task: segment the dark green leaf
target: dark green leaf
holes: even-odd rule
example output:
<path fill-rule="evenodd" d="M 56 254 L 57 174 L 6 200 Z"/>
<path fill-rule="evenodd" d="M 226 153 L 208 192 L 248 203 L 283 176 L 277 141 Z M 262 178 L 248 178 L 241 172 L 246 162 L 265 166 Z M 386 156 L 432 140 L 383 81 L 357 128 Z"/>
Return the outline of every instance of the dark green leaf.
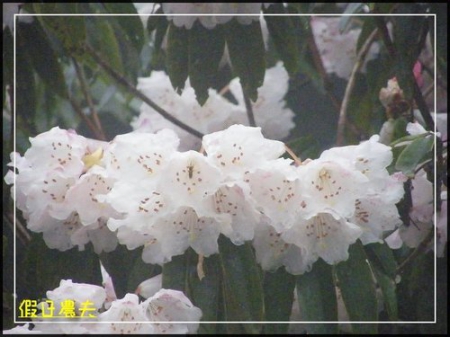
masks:
<path fill-rule="evenodd" d="M 15 80 L 16 98 L 16 114 L 18 118 L 23 118 L 24 122 L 29 123 L 32 121 L 36 113 L 36 86 L 33 69 L 30 63 L 26 50 L 26 46 L 21 44 L 21 40 L 19 38 L 16 48 L 16 76 Z"/>
<path fill-rule="evenodd" d="M 432 151 L 434 143 L 434 137 L 429 136 L 424 138 L 419 138 L 413 141 L 402 151 L 397 160 L 395 166 L 396 169 L 402 171 L 406 176 L 413 177 L 418 164 L 422 162 L 425 156 Z"/>
<path fill-rule="evenodd" d="M 86 25 L 88 33 L 87 36 L 87 43 L 107 60 L 108 64 L 118 72 L 123 73 L 124 72 L 123 63 L 121 56 L 120 47 L 110 20 L 108 18 L 88 17 L 86 19 Z"/>
<path fill-rule="evenodd" d="M 332 267 L 321 259 L 315 262 L 311 271 L 297 277 L 297 281 L 296 285 L 299 307 L 302 316 L 302 320 L 307 321 L 338 321 L 337 310 L 336 292 L 332 274 Z M 337 333 L 337 324 L 308 324 L 306 328 L 309 334 L 333 334 Z"/>
<path fill-rule="evenodd" d="M 220 262 L 219 255 L 216 254 L 204 259 L 203 268 L 205 275 L 200 281 L 196 272 L 190 275 L 190 279 L 189 279 L 192 298 L 191 299 L 194 305 L 195 305 L 201 309 L 203 313 L 202 317 L 202 321 L 218 321 L 218 316 L 219 304 L 221 300 L 220 296 L 221 286 Z M 201 324 L 198 331 L 199 334 L 205 333 L 210 334 L 215 333 L 216 329 L 215 324 Z"/>
<path fill-rule="evenodd" d="M 115 3 L 103 2 L 103 4 L 109 13 L 116 14 L 134 14 L 134 16 L 118 16 L 114 18 L 119 24 L 122 29 L 125 33 L 127 38 L 135 47 L 137 52 L 139 53 L 143 46 L 144 40 L 144 35 L 143 26 L 140 18 L 137 14 L 136 7 L 131 3 Z"/>
<path fill-rule="evenodd" d="M 276 321 L 280 322 L 284 321 L 289 322 L 294 298 L 295 280 L 295 276 L 285 271 L 285 268 L 280 268 L 274 272 L 264 272 L 264 281 L 263 285 L 264 293 L 265 321 Z M 286 334 L 289 328 L 288 324 L 266 324 L 264 328 L 264 334 Z"/>
<path fill-rule="evenodd" d="M 172 289 L 182 291 L 187 296 L 189 296 L 189 276 L 191 272 L 195 272 L 195 267 L 190 260 L 191 254 L 188 249 L 183 255 L 174 256 L 170 262 L 164 264 L 162 271 L 162 287 L 166 289 Z"/>
<path fill-rule="evenodd" d="M 81 60 L 84 56 L 83 44 L 84 44 L 86 37 L 85 17 L 81 16 L 53 16 L 38 16 L 38 19 L 46 30 L 52 33 L 60 42 L 68 54 Z M 36 13 L 60 14 L 74 14 L 78 13 L 78 5 L 75 3 L 58 3 L 54 4 L 44 3 L 34 3 L 33 7 Z"/>
<path fill-rule="evenodd" d="M 46 292 L 59 286 L 62 279 L 66 280 L 70 279 L 75 283 L 85 283 L 102 286 L 102 281 L 98 254 L 94 253 L 91 245 L 88 245 L 84 251 L 79 251 L 77 247 L 63 252 L 55 249 L 49 249 L 40 235 L 36 234 L 27 246 L 23 265 L 18 266 L 17 274 L 24 282 L 25 289 L 18 289 L 18 293 L 22 296 L 37 300 L 46 296 Z"/>
<path fill-rule="evenodd" d="M 226 41 L 233 70 L 236 76 L 240 78 L 241 84 L 245 93 L 252 101 L 256 101 L 258 95 L 257 90 L 263 83 L 265 72 L 265 48 L 262 36 L 260 22 L 253 22 L 248 25 L 242 25 L 234 19 L 225 25 Z"/>
<path fill-rule="evenodd" d="M 300 56 L 298 34 L 297 36 L 291 16 L 274 16 L 270 15 L 265 17 L 269 33 L 272 40 L 280 57 L 283 62 L 286 69 L 291 76 L 295 74 L 299 70 L 300 62 Z M 286 13 L 283 3 L 275 3 L 264 10 L 264 13 L 271 14 L 282 13 Z"/>
<path fill-rule="evenodd" d="M 129 284 L 129 277 L 134 265 L 135 259 L 141 259 L 141 250 L 137 249 L 132 251 L 128 250 L 125 246 L 120 245 L 113 251 L 108 253 L 102 252 L 99 256 L 104 267 L 111 277 L 113 281 L 116 294 L 118 298 L 122 298 L 126 293 L 133 293 L 136 289 L 136 285 L 132 284 Z"/>
<path fill-rule="evenodd" d="M 197 20 L 189 31 L 189 77 L 191 86 L 194 88 L 198 102 L 201 106 L 205 103 L 208 97 L 208 89 L 214 86 L 217 79 L 219 64 L 224 52 L 225 41 L 221 24 L 213 29 L 207 29 Z"/>
<path fill-rule="evenodd" d="M 385 243 L 381 244 L 382 243 L 373 243 L 364 246 L 367 255 L 370 261 L 371 265 L 375 265 L 385 274 L 394 279 L 396 275 L 397 263 L 395 257 L 391 248 Z"/>
<path fill-rule="evenodd" d="M 377 267 L 373 265 L 373 271 L 381 290 L 383 297 L 384 305 L 388 314 L 390 321 L 398 321 L 398 309 L 395 280 Z"/>
<path fill-rule="evenodd" d="M 67 88 L 62 68 L 46 36 L 37 21 L 35 19 L 32 23 L 26 24 L 21 24 L 17 25 L 17 34 L 18 38 L 23 39 L 23 47 L 26 48 L 28 59 L 31 63 L 38 74 L 46 84 L 49 90 L 53 91 L 64 98 L 68 98 Z"/>
<path fill-rule="evenodd" d="M 236 246 L 227 238 L 221 236 L 219 239 L 219 246 L 223 285 L 223 290 L 225 306 L 225 319 L 231 321 L 263 321 L 264 309 L 264 304 L 262 282 L 261 271 L 257 263 L 250 243 L 246 243 L 240 246 Z M 261 325 L 253 324 L 244 324 L 243 327 L 247 333 L 259 333 L 261 329 Z"/>
<path fill-rule="evenodd" d="M 188 77 L 188 72 L 189 50 L 187 41 L 189 40 L 189 31 L 183 28 L 178 28 L 171 22 L 168 29 L 167 38 L 166 68 L 173 87 L 180 94 Z"/>
<path fill-rule="evenodd" d="M 350 321 L 362 321 L 366 322 L 378 320 L 378 312 L 375 286 L 372 275 L 364 249 L 361 243 L 358 241 L 349 247 L 349 259 L 336 265 L 336 273 L 338 281 L 338 286 L 341 291 L 343 300 L 349 316 Z M 354 333 L 364 333 L 368 334 L 377 332 L 377 327 L 373 324 L 352 324 L 352 329 Z"/>

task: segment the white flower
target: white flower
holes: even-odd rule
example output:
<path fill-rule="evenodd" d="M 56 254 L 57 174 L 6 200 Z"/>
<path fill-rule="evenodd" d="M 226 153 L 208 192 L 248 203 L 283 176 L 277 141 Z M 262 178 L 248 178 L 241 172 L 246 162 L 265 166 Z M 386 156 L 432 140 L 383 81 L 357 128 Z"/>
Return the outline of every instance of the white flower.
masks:
<path fill-rule="evenodd" d="M 122 299 L 113 301 L 110 308 L 106 311 L 100 314 L 98 317 L 100 323 L 95 327 L 95 333 L 102 334 L 153 334 L 154 332 L 153 324 L 151 322 L 145 323 L 141 323 L 148 320 L 145 315 L 137 295 L 133 294 L 126 294 Z M 123 323 L 117 323 L 119 322 L 125 322 Z"/>
<path fill-rule="evenodd" d="M 292 110 L 286 107 L 285 95 L 287 95 L 289 78 L 288 74 L 282 62 L 278 62 L 275 66 L 266 70 L 263 84 L 258 89 L 258 97 L 256 102 L 252 103 L 252 108 L 255 119 L 256 125 L 260 126 L 265 137 L 271 139 L 281 140 L 286 138 L 291 130 L 295 125 L 293 121 L 295 115 Z M 243 96 L 240 80 L 239 78 L 234 78 L 229 85 L 230 90 L 237 100 L 241 109 L 240 113 L 235 113 L 230 116 L 230 124 L 247 124 L 246 107 Z"/>
<path fill-rule="evenodd" d="M 236 180 L 240 180 L 246 171 L 251 171 L 267 161 L 276 159 L 282 155 L 286 150 L 283 142 L 267 139 L 262 135 L 260 127 L 249 127 L 241 125 L 233 125 L 225 130 L 212 133 L 204 136 L 202 143 L 210 161 L 227 175 L 230 181 Z"/>
<path fill-rule="evenodd" d="M 144 281 L 140 283 L 136 289 L 135 293 L 145 298 L 146 299 L 155 295 L 162 287 L 162 274 L 159 274 L 155 276 Z"/>
<path fill-rule="evenodd" d="M 301 187 L 300 178 L 292 165 L 291 167 L 292 160 L 281 158 L 264 164 L 252 172 L 245 173 L 244 181 L 248 183 L 250 188 L 249 197 L 254 203 L 255 207 L 270 220 L 270 225 L 280 232 L 292 226 L 297 219 L 297 214 L 304 203 L 304 199 Z"/>
<path fill-rule="evenodd" d="M 302 184 L 302 191 L 309 197 L 310 202 L 306 201 L 305 211 L 308 217 L 319 213 L 326 209 L 334 211 L 341 217 L 347 218 L 353 215 L 355 208 L 355 200 L 365 194 L 365 186 L 369 179 L 363 174 L 349 165 L 343 164 L 329 158 L 324 159 L 320 158 L 308 162 L 296 168 Z"/>
<path fill-rule="evenodd" d="M 274 271 L 283 265 L 290 274 L 298 275 L 310 270 L 313 262 L 305 248 L 292 244 L 287 243 L 282 237 L 282 233 L 277 233 L 274 228 L 263 221 L 259 225 L 256 230 L 254 239 L 252 243 L 255 250 L 256 260 L 261 266 L 263 270 L 270 271 Z"/>
<path fill-rule="evenodd" d="M 344 218 L 334 212 L 325 210 L 308 219 L 300 219 L 296 225 L 282 234 L 283 240 L 305 249 L 311 257 L 312 263 L 320 257 L 329 264 L 335 264 L 348 259 L 348 247 L 352 244 L 361 236 L 362 232 L 361 228 L 349 222 Z"/>
<path fill-rule="evenodd" d="M 361 32 L 360 28 L 351 29 L 346 32 L 340 32 L 340 23 L 341 17 L 331 18 L 333 17 L 319 17 L 313 16 L 311 19 L 311 28 L 324 66 L 327 73 L 334 73 L 341 78 L 348 79 L 355 63 L 357 55 L 356 48 L 358 37 Z M 365 62 L 375 57 L 379 50 L 378 44 L 374 43 L 371 47 Z"/>
<path fill-rule="evenodd" d="M 180 291 L 167 289 L 162 289 L 142 303 L 142 307 L 144 308 L 145 314 L 150 321 L 154 322 L 155 333 L 166 334 L 191 334 L 196 333 L 199 325 L 198 322 L 202 316 L 202 312 L 198 307 L 194 306 L 190 300 Z M 180 323 L 175 324 L 167 323 L 157 323 L 160 321 L 180 321 L 193 322 L 184 324 Z"/>
<path fill-rule="evenodd" d="M 165 72 L 161 71 L 153 71 L 149 78 L 138 78 L 138 89 L 173 116 L 184 123 L 203 133 L 208 133 L 220 130 L 227 126 L 226 122 L 230 114 L 234 114 L 238 107 L 233 104 L 219 94 L 213 89 L 208 90 L 209 97 L 202 107 L 196 100 L 195 90 L 190 86 L 189 80 L 186 81 L 185 86 L 181 94 L 178 94 L 173 88 L 169 78 Z M 140 108 L 141 114 L 131 122 L 132 127 L 139 132 L 155 132 L 165 128 L 174 129 L 180 138 L 180 150 L 185 151 L 191 149 L 198 150 L 201 144 L 201 140 L 167 120 L 147 104 L 143 103 Z"/>

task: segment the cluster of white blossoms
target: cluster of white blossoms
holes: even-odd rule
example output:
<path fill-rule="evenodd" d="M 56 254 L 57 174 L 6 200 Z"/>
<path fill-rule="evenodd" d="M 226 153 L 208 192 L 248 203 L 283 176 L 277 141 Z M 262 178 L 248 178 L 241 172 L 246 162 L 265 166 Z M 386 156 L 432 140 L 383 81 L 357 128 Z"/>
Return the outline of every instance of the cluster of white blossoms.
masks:
<path fill-rule="evenodd" d="M 332 265 L 348 258 L 348 247 L 358 239 L 364 244 L 383 241 L 385 232 L 393 230 L 401 223 L 395 204 L 402 198 L 404 176 L 396 174 L 390 175 L 386 168 L 393 159 L 391 148 L 378 142 L 376 135 L 361 144 L 329 149 L 318 158 L 300 163 L 281 157 L 285 151 L 284 143 L 263 137 L 260 127 L 249 127 L 237 124 L 224 130 L 204 135 L 202 142 L 203 153 L 191 150 L 183 152 L 178 151 L 179 139 L 173 130 L 164 129 L 156 133 L 144 133 L 134 132 L 117 136 L 109 143 L 103 143 L 89 150 L 88 141 L 81 136 L 55 128 L 32 139 L 32 146 L 22 158 L 17 154 L 16 165 L 18 175 L 9 172 L 7 182 L 15 182 L 17 207 L 23 211 L 31 230 L 43 233 L 48 245 L 50 236 L 53 240 L 53 247 L 61 249 L 62 244 L 55 244 L 56 237 L 66 244 L 76 244 L 73 231 L 82 231 L 98 251 L 111 247 L 118 241 L 130 249 L 143 248 L 142 257 L 145 262 L 162 265 L 191 247 L 198 254 L 207 257 L 218 252 L 218 238 L 221 233 L 237 245 L 252 241 L 257 259 L 264 270 L 274 270 L 284 265 L 292 274 L 301 274 L 308 270 L 319 257 Z"/>
<path fill-rule="evenodd" d="M 197 19 L 205 27 L 209 29 L 213 28 L 218 24 L 225 24 L 235 17 L 239 23 L 247 25 L 254 21 L 259 20 L 259 15 L 254 15 L 261 13 L 262 6 L 268 7 L 272 3 L 162 3 L 163 12 L 167 15 L 168 20 L 173 21 L 174 25 L 178 27 L 183 27 L 190 30 Z M 254 14 L 252 15 L 242 15 L 244 14 Z"/>
<path fill-rule="evenodd" d="M 22 326 L 18 326 L 10 330 L 4 330 L 2 334 L 189 334 L 196 333 L 202 313 L 201 309 L 193 305 L 191 301 L 180 291 L 161 288 L 152 296 L 143 301 L 136 294 L 128 293 L 121 299 L 115 299 L 106 306 L 107 291 L 101 286 L 82 283 L 74 283 L 70 280 L 61 280 L 60 286 L 52 291 L 47 291 L 46 298 L 36 306 L 40 312 L 36 314 L 32 321 L 34 328 L 30 329 L 29 323 Z M 72 302 L 74 307 L 67 305 L 68 301 Z"/>
<path fill-rule="evenodd" d="M 222 130 L 234 124 L 246 124 L 248 119 L 239 78 L 235 78 L 229 83 L 228 88 L 239 104 L 234 104 L 213 89 L 209 89 L 209 97 L 203 106 L 197 102 L 195 92 L 187 80 L 184 90 L 180 95 L 174 90 L 167 74 L 162 71 L 153 71 L 150 77 L 138 79 L 138 89 L 151 99 L 157 104 L 179 120 L 204 134 Z M 275 66 L 266 70 L 263 84 L 258 90 L 258 98 L 253 104 L 253 111 L 256 123 L 260 126 L 265 137 L 272 139 L 283 140 L 288 136 L 290 131 L 295 125 L 293 121 L 294 113 L 286 105 L 284 98 L 288 90 L 288 74 L 282 62 L 278 62 Z M 139 117 L 135 118 L 131 124 L 134 130 L 153 133 L 165 128 L 173 128 L 180 138 L 180 150 L 197 150 L 201 147 L 200 140 L 191 134 L 173 124 L 148 105 L 143 102 Z"/>
<path fill-rule="evenodd" d="M 356 48 L 358 38 L 361 32 L 361 28 L 353 28 L 346 31 L 341 31 L 341 23 L 342 18 L 338 17 L 323 17 L 313 16 L 310 21 L 313 34 L 325 69 L 327 73 L 335 73 L 339 78 L 348 79 L 351 73 L 357 58 L 357 52 Z M 378 44 L 374 43 L 371 47 L 365 62 L 376 57 L 380 49 Z M 362 70 L 364 71 L 364 66 Z"/>

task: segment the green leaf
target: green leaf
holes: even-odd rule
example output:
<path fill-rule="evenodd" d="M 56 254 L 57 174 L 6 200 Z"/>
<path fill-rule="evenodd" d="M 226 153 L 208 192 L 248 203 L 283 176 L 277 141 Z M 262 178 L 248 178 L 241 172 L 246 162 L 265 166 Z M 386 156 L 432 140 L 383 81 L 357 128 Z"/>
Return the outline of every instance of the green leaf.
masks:
<path fill-rule="evenodd" d="M 300 65 L 300 56 L 298 35 L 296 33 L 292 19 L 290 16 L 265 16 L 265 18 L 270 36 L 280 57 L 283 62 L 286 69 L 291 76 L 292 76 L 298 72 Z M 267 8 L 263 8 L 265 14 L 269 14 L 286 13 L 283 3 L 275 3 Z"/>
<path fill-rule="evenodd" d="M 355 2 L 357 3 L 349 3 L 344 12 L 344 14 L 353 14 L 358 13 L 363 11 L 363 8 L 367 5 L 364 3 L 359 3 Z M 347 30 L 347 29 L 354 17 L 351 15 L 344 15 L 346 16 L 342 16 L 339 22 L 339 30 L 341 34 Z"/>
<path fill-rule="evenodd" d="M 264 304 L 262 282 L 261 271 L 256 261 L 250 242 L 239 246 L 235 245 L 227 238 L 220 236 L 219 240 L 220 264 L 222 272 L 223 286 L 223 293 L 225 305 L 225 319 L 228 321 L 263 321 L 264 313 Z M 243 327 L 247 333 L 260 333 L 261 325 L 253 324 L 244 324 Z"/>
<path fill-rule="evenodd" d="M 408 142 L 413 141 L 419 138 L 423 138 L 428 136 L 432 134 L 428 132 L 427 132 L 425 133 L 424 133 L 416 135 L 410 135 L 402 137 L 390 143 L 391 148 L 392 147 L 399 144 L 404 142 Z M 406 144 L 405 145 L 406 147 Z"/>
<path fill-rule="evenodd" d="M 258 95 L 257 90 L 263 83 L 265 72 L 265 48 L 262 36 L 260 22 L 253 22 L 248 25 L 242 25 L 233 19 L 224 26 L 226 41 L 233 70 L 236 76 L 240 78 L 241 84 L 245 93 L 252 101 L 256 101 Z"/>
<path fill-rule="evenodd" d="M 403 172 L 406 176 L 413 177 L 418 164 L 422 162 L 425 156 L 431 152 L 433 148 L 434 144 L 434 137 L 430 136 L 423 138 L 419 138 L 413 141 L 402 151 L 397 160 L 395 166 L 396 169 Z"/>
<path fill-rule="evenodd" d="M 349 247 L 349 257 L 347 261 L 341 262 L 335 266 L 338 285 L 341 291 L 343 300 L 349 316 L 349 321 L 362 321 L 366 322 L 378 320 L 378 311 L 375 285 L 365 252 L 361 243 L 359 241 Z M 373 324 L 352 324 L 352 331 L 355 333 L 362 333 L 366 334 L 377 333 L 377 326 Z"/>
<path fill-rule="evenodd" d="M 15 80 L 16 98 L 16 111 L 17 117 L 23 118 L 25 122 L 31 123 L 36 113 L 36 104 L 37 100 L 36 91 L 36 84 L 34 76 L 34 72 L 27 54 L 25 45 L 22 45 L 22 40 L 18 38 L 16 49 L 16 76 Z"/>
<path fill-rule="evenodd" d="M 108 253 L 102 252 L 99 256 L 104 267 L 111 277 L 113 281 L 117 298 L 121 298 L 128 293 L 134 293 L 137 285 L 129 283 L 129 277 L 134 265 L 135 259 L 141 259 L 141 250 L 137 249 L 132 251 L 128 250 L 125 246 L 118 245 L 114 251 Z"/>
<path fill-rule="evenodd" d="M 299 307 L 302 316 L 302 320 L 307 321 L 338 321 L 336 293 L 332 275 L 332 267 L 320 259 L 315 262 L 311 271 L 297 277 L 297 281 L 296 285 Z M 337 324 L 307 324 L 306 328 L 309 334 L 333 334 L 337 333 Z"/>
<path fill-rule="evenodd" d="M 294 298 L 295 280 L 295 276 L 285 271 L 283 267 L 274 272 L 264 272 L 264 281 L 263 285 L 264 295 L 265 317 L 265 321 L 282 321 L 289 322 Z M 266 324 L 264 328 L 264 334 L 285 334 L 288 332 L 289 324 Z"/>
<path fill-rule="evenodd" d="M 120 47 L 113 28 L 111 20 L 108 18 L 88 17 L 86 18 L 87 36 L 87 42 L 92 48 L 102 55 L 104 59 L 108 61 L 108 64 L 118 72 L 123 73 L 124 72 L 121 54 Z"/>
<path fill-rule="evenodd" d="M 398 266 L 395 257 L 391 248 L 385 243 L 381 244 L 382 243 L 374 243 L 363 246 L 370 261 L 371 265 L 376 266 L 385 274 L 393 279 L 397 276 L 396 270 Z"/>
<path fill-rule="evenodd" d="M 150 35 L 155 29 L 154 41 L 152 45 L 153 49 L 152 57 L 151 62 L 152 67 L 157 69 L 161 68 L 161 64 L 164 65 L 163 55 L 162 44 L 166 35 L 169 23 L 169 22 L 165 16 L 160 16 L 156 15 L 154 16 L 150 16 L 148 20 L 147 26 L 147 30 Z M 163 12 L 161 7 L 155 12 L 158 14 L 162 14 Z"/>
<path fill-rule="evenodd" d="M 21 24 L 17 25 L 17 37 L 23 40 L 23 47 L 26 48 L 27 56 L 37 73 L 47 85 L 49 90 L 53 91 L 64 98 L 68 98 L 67 88 L 62 68 L 47 37 L 40 26 L 38 21 L 34 20 L 31 24 Z"/>
<path fill-rule="evenodd" d="M 184 89 L 185 83 L 188 77 L 188 72 L 189 50 L 187 41 L 189 40 L 189 31 L 183 28 L 176 27 L 171 21 L 168 29 L 167 38 L 167 43 L 166 66 L 168 74 L 174 89 L 179 93 Z"/>
<path fill-rule="evenodd" d="M 190 270 L 189 272 L 190 267 L 195 269 L 195 266 L 192 266 L 190 262 L 190 250 L 188 250 L 182 255 L 174 256 L 171 261 L 163 265 L 162 274 L 162 287 L 166 289 L 172 289 L 182 291 L 185 295 L 189 297 L 189 285 L 188 281 Z"/>
<path fill-rule="evenodd" d="M 144 35 L 143 26 L 140 18 L 137 14 L 138 14 L 135 6 L 131 3 L 114 3 L 104 2 L 102 3 L 109 13 L 118 14 L 136 14 L 133 16 L 118 16 L 114 18 L 119 24 L 122 29 L 125 33 L 128 41 L 132 43 L 138 53 L 140 52 L 143 46 L 144 42 Z"/>
<path fill-rule="evenodd" d="M 395 280 L 382 271 L 378 267 L 374 266 L 373 268 L 374 274 L 380 287 L 383 296 L 384 304 L 387 313 L 391 321 L 398 321 L 398 307 L 396 291 L 396 285 Z"/>
<path fill-rule="evenodd" d="M 83 47 L 86 37 L 85 17 L 81 16 L 53 16 L 38 16 L 38 19 L 44 27 L 58 39 L 68 54 L 81 60 L 84 56 L 84 51 Z M 78 4 L 74 3 L 57 3 L 53 4 L 49 3 L 34 3 L 33 8 L 36 13 L 59 14 L 78 14 Z"/>
<path fill-rule="evenodd" d="M 202 321 L 218 321 L 219 308 L 219 304 L 221 300 L 220 295 L 221 288 L 220 259 L 218 253 L 204 259 L 203 268 L 205 276 L 200 281 L 197 272 L 191 274 L 189 280 L 193 304 L 201 309 L 203 313 L 202 317 Z M 208 334 L 216 333 L 216 328 L 215 324 L 201 324 L 198 331 L 199 334 L 205 333 Z"/>
<path fill-rule="evenodd" d="M 77 247 L 63 252 L 55 249 L 48 248 L 43 239 L 41 234 L 33 234 L 33 238 L 26 248 L 25 257 L 21 266 L 18 266 L 17 272 L 18 278 L 25 281 L 20 283 L 25 289 L 18 289 L 18 295 L 31 299 L 39 299 L 46 296 L 46 292 L 59 286 L 62 279 L 70 279 L 75 283 L 85 283 L 102 286 L 102 280 L 98 255 L 93 252 L 92 245 L 88 245 L 84 251 L 79 251 Z"/>
<path fill-rule="evenodd" d="M 213 29 L 207 29 L 197 20 L 189 31 L 189 75 L 190 83 L 195 91 L 197 99 L 200 105 L 204 104 L 208 98 L 208 89 L 214 86 L 217 79 L 218 70 L 220 61 L 224 53 L 225 44 L 225 40 L 223 32 L 223 27 L 219 25 Z"/>

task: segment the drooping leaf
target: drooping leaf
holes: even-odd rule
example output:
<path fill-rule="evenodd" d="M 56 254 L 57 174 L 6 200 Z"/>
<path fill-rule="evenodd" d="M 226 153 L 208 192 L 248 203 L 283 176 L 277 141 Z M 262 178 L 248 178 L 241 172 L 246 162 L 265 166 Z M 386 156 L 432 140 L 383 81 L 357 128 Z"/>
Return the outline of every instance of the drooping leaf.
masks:
<path fill-rule="evenodd" d="M 113 69 L 120 73 L 124 73 L 123 65 L 123 61 L 121 57 L 120 47 L 113 28 L 110 18 L 86 17 L 87 39 L 88 44 L 104 58 Z"/>
<path fill-rule="evenodd" d="M 391 248 L 385 243 L 381 244 L 382 243 L 374 243 L 363 246 L 369 259 L 371 264 L 377 266 L 385 274 L 394 279 L 396 275 L 397 264 L 396 260 Z"/>
<path fill-rule="evenodd" d="M 297 277 L 296 285 L 299 307 L 302 319 L 305 321 L 338 321 L 337 308 L 336 291 L 333 279 L 331 266 L 320 259 L 315 262 L 311 271 Z M 307 324 L 306 328 L 309 334 L 330 334 L 337 333 L 337 324 Z"/>
<path fill-rule="evenodd" d="M 59 40 L 65 51 L 70 55 L 80 60 L 84 59 L 84 52 L 83 45 L 85 42 L 86 36 L 85 17 L 81 15 L 63 15 L 66 14 L 78 14 L 78 4 L 74 3 L 34 3 L 33 8 L 36 13 L 56 14 L 55 15 L 43 16 L 37 16 L 38 19 L 46 30 Z"/>
<path fill-rule="evenodd" d="M 262 36 L 261 27 L 259 21 L 246 25 L 242 25 L 234 19 L 224 25 L 225 35 L 231 63 L 235 76 L 240 78 L 241 84 L 245 93 L 252 101 L 256 101 L 258 95 L 257 90 L 263 83 L 265 72 L 265 48 Z"/>
<path fill-rule="evenodd" d="M 400 154 L 396 162 L 395 167 L 396 169 L 401 171 L 408 176 L 413 177 L 418 164 L 422 162 L 427 154 L 429 154 L 433 148 L 434 144 L 434 137 L 429 136 L 424 138 L 419 138 L 411 142 Z"/>
<path fill-rule="evenodd" d="M 64 98 L 68 97 L 67 88 L 61 65 L 46 36 L 39 25 L 38 21 L 34 20 L 33 22 L 26 24 L 17 24 L 17 36 L 23 39 L 23 46 L 26 50 L 27 58 L 33 66 L 38 74 L 47 85 L 49 90 L 53 91 Z"/>
<path fill-rule="evenodd" d="M 225 44 L 225 40 L 223 32 L 223 27 L 219 25 L 213 29 L 207 29 L 197 20 L 189 31 L 189 77 L 191 86 L 194 88 L 198 102 L 201 106 L 205 103 L 208 97 L 208 89 L 214 87 L 217 77 L 220 61 L 224 53 Z"/>
<path fill-rule="evenodd" d="M 183 255 L 174 256 L 170 262 L 165 263 L 162 269 L 162 287 L 166 289 L 171 289 L 178 290 L 184 292 L 186 296 L 189 296 L 189 280 L 190 269 L 195 268 L 190 261 L 190 254 L 187 250 Z"/>
<path fill-rule="evenodd" d="M 374 274 L 380 287 L 383 296 L 383 300 L 386 311 L 390 320 L 393 321 L 398 321 L 398 307 L 396 291 L 396 285 L 395 280 L 389 276 L 383 271 L 378 268 L 379 267 L 374 266 L 373 268 Z"/>
<path fill-rule="evenodd" d="M 113 251 L 108 253 L 102 252 L 99 256 L 104 267 L 113 280 L 115 292 L 116 292 L 117 298 L 121 298 L 128 293 L 133 293 L 136 289 L 136 285 L 130 284 L 129 279 L 130 274 L 133 269 L 134 263 L 137 259 L 141 259 L 141 250 L 138 249 L 130 251 L 125 246 L 120 245 Z"/>
<path fill-rule="evenodd" d="M 361 243 L 358 241 L 349 247 L 349 256 L 348 260 L 339 263 L 335 267 L 338 284 L 342 294 L 342 298 L 348 313 L 350 321 L 359 322 L 378 321 L 378 312 L 375 286 L 372 275 L 364 249 Z M 353 333 L 367 333 L 365 334 L 377 333 L 377 326 L 374 324 L 352 324 L 352 329 Z"/>
<path fill-rule="evenodd" d="M 125 33 L 128 41 L 130 41 L 134 46 L 137 52 L 139 53 L 143 46 L 144 42 L 144 35 L 143 26 L 140 18 L 137 14 L 136 7 L 131 3 L 115 3 L 103 2 L 103 4 L 109 13 L 118 14 L 133 14 L 135 15 L 125 16 L 122 15 L 114 17 L 114 18 L 119 24 L 122 29 Z"/>
<path fill-rule="evenodd" d="M 270 37 L 272 39 L 281 60 L 282 60 L 287 71 L 292 77 L 299 70 L 300 64 L 299 37 L 296 33 L 291 16 L 285 16 L 267 15 L 265 18 Z M 263 7 L 264 13 L 267 14 L 285 14 L 287 13 L 283 4 L 281 3 L 275 3 L 267 8 Z"/>
<path fill-rule="evenodd" d="M 289 322 L 294 298 L 295 280 L 295 276 L 285 271 L 285 269 L 280 268 L 274 272 L 265 272 L 264 275 L 263 289 L 264 293 L 265 321 Z M 288 324 L 266 324 L 264 328 L 264 334 L 286 334 L 289 328 Z"/>
<path fill-rule="evenodd" d="M 166 66 L 169 77 L 173 87 L 179 94 L 184 88 L 185 83 L 188 77 L 189 63 L 189 50 L 187 41 L 189 40 L 189 33 L 186 29 L 177 27 L 171 22 L 168 29 L 167 36 L 167 43 Z"/>
<path fill-rule="evenodd" d="M 254 253 L 250 244 L 246 243 L 240 246 L 235 246 L 227 237 L 219 236 L 219 247 L 222 276 L 222 281 L 225 311 L 225 319 L 229 321 L 263 321 L 264 309 L 264 303 L 261 271 L 259 266 L 257 265 Z M 248 333 L 259 333 L 261 330 L 261 324 L 243 324 L 243 329 Z"/>
<path fill-rule="evenodd" d="M 202 310 L 202 321 L 218 321 L 219 309 L 221 301 L 220 293 L 221 291 L 220 262 L 219 255 L 216 254 L 204 259 L 203 265 L 203 269 L 205 276 L 200 280 L 197 272 L 191 274 L 189 280 L 191 292 L 191 299 L 194 305 L 198 307 Z M 216 332 L 216 324 L 201 324 L 198 331 L 199 334 L 205 333 L 206 334 L 211 334 Z"/>

